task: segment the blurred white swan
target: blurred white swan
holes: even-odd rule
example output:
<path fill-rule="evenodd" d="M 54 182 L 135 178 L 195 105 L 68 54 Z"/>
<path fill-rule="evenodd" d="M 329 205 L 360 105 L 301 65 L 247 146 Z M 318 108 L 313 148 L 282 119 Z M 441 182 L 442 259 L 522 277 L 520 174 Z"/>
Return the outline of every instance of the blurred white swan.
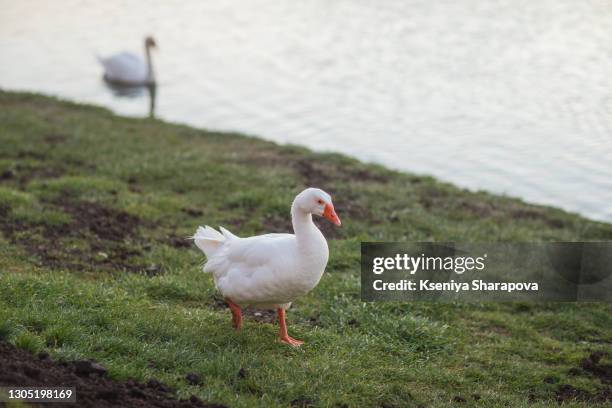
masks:
<path fill-rule="evenodd" d="M 151 57 L 151 48 L 157 48 L 156 42 L 151 36 L 145 37 L 145 60 L 139 56 L 128 52 L 124 52 L 105 58 L 98 57 L 99 62 L 101 63 L 104 69 L 104 79 L 110 82 L 125 85 L 155 85 L 155 77 Z"/>

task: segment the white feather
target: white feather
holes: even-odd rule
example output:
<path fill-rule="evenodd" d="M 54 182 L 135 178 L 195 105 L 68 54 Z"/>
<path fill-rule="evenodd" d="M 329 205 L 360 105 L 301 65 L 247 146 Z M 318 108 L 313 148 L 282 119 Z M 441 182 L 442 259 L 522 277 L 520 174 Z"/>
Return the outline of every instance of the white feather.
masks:
<path fill-rule="evenodd" d="M 204 252 L 208 259 L 214 256 L 214 255 L 220 247 L 222 243 L 225 239 L 219 232 L 208 226 L 202 227 L 200 226 L 197 230 L 193 237 L 195 243 L 198 248 Z"/>
<path fill-rule="evenodd" d="M 132 53 L 124 52 L 105 58 L 99 58 L 100 63 L 104 66 L 104 76 L 110 81 L 130 83 L 144 83 L 148 82 L 149 78 L 148 68 L 146 62 L 140 57 Z"/>
<path fill-rule="evenodd" d="M 327 194 L 317 189 L 307 189 L 295 198 L 291 212 L 295 234 L 269 234 L 244 238 L 238 237 L 221 226 L 221 233 L 209 227 L 199 227 L 194 237 L 196 245 L 207 255 L 207 261 L 203 270 L 212 273 L 217 288 L 223 296 L 241 306 L 278 307 L 286 308 L 299 296 L 306 294 L 317 285 L 325 269 L 329 254 L 326 240 L 312 221 L 311 212 L 303 210 L 305 203 L 315 206 L 320 197 L 332 201 Z"/>

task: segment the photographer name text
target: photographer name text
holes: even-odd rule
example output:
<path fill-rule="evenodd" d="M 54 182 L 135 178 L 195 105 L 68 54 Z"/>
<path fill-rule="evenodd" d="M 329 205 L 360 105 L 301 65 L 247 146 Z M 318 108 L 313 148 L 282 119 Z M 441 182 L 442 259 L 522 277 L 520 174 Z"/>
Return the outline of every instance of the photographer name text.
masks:
<path fill-rule="evenodd" d="M 502 291 L 506 292 L 525 291 L 538 291 L 538 282 L 488 282 L 481 280 L 475 279 L 470 282 L 456 282 L 453 280 L 446 282 L 433 282 L 427 279 L 420 279 L 416 281 L 404 279 L 394 282 L 387 282 L 380 280 L 373 280 L 373 288 L 377 291 L 444 291 L 451 292 L 472 291 Z"/>
<path fill-rule="evenodd" d="M 478 273 L 484 271 L 486 267 L 487 253 L 477 257 L 453 257 L 427 256 L 423 253 L 415 257 L 405 253 L 389 257 L 377 257 L 373 259 L 372 272 L 376 275 L 380 275 L 387 271 L 403 271 L 413 276 L 418 272 L 436 272 L 445 271 L 461 275 L 466 272 Z M 398 281 L 391 282 L 381 279 L 377 279 L 372 282 L 374 291 L 439 291 L 450 292 L 481 291 L 519 292 L 526 291 L 539 291 L 538 282 L 488 282 L 480 279 L 458 282 L 452 279 L 446 282 L 437 282 L 430 279 L 413 277 L 415 279 L 402 279 Z"/>

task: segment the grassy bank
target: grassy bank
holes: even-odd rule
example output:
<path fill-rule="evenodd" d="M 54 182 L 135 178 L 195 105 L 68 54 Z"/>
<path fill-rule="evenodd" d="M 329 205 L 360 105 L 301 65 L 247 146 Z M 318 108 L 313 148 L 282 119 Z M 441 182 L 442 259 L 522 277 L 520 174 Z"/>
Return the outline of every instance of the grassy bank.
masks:
<path fill-rule="evenodd" d="M 548 406 L 567 399 L 566 404 L 585 406 L 604 401 L 611 387 L 580 363 L 594 351 L 612 351 L 612 306 L 604 304 L 455 304 L 407 303 L 365 304 L 359 300 L 359 243 L 363 240 L 511 241 L 612 240 L 612 225 L 595 222 L 552 208 L 529 205 L 515 199 L 465 191 L 430 178 L 398 173 L 339 155 L 314 153 L 301 147 L 283 146 L 239 135 L 210 132 L 158 121 L 117 117 L 102 108 L 78 105 L 36 95 L 0 92 L 0 338 L 32 351 L 45 349 L 58 358 L 94 358 L 104 364 L 114 378 L 156 378 L 176 388 L 179 396 L 193 395 L 234 407 L 297 406 L 401 407 L 410 406 Z M 289 204 L 304 186 L 317 186 L 331 193 L 344 226 L 340 230 L 321 223 L 330 243 L 330 264 L 319 286 L 309 295 L 297 301 L 287 315 L 291 332 L 307 344 L 299 350 L 274 342 L 277 330 L 269 314 L 250 314 L 241 333 L 231 330 L 229 313 L 215 293 L 210 276 L 201 273 L 202 254 L 184 239 L 200 224 L 222 225 L 239 235 L 290 231 Z M 191 385 L 184 379 L 187 372 L 201 375 L 202 385 Z"/>

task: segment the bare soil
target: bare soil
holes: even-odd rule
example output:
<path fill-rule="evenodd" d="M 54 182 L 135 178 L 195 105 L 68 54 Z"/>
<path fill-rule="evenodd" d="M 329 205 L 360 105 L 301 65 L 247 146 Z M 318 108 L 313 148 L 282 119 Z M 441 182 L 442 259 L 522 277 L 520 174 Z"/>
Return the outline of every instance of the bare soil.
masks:
<path fill-rule="evenodd" d="M 64 269 L 76 271 L 98 270 L 117 271 L 139 271 L 147 268 L 131 258 L 141 255 L 140 245 L 144 243 L 137 230 L 143 223 L 139 218 L 126 212 L 103 206 L 97 203 L 75 200 L 67 195 L 51 203 L 51 209 L 63 211 L 71 216 L 72 221 L 66 224 L 55 225 L 44 223 L 31 223 L 8 218 L 8 209 L 0 207 L 0 231 L 13 243 L 24 249 L 27 253 L 37 258 L 42 266 L 52 269 Z M 77 241 L 79 246 L 69 244 Z"/>
<path fill-rule="evenodd" d="M 206 408 L 224 408 L 224 405 L 205 403 L 193 395 L 188 399 L 177 399 L 173 394 L 174 390 L 154 379 L 150 380 L 146 383 L 141 383 L 134 380 L 116 381 L 109 378 L 104 367 L 94 362 L 86 360 L 67 362 L 52 360 L 45 352 L 35 356 L 23 350 L 18 349 L 7 343 L 0 342 L 0 386 L 63 386 L 76 388 L 77 404 L 71 403 L 53 403 L 53 407 L 132 407 L 189 408 L 193 407 Z M 47 402 L 39 406 L 47 406 Z"/>
<path fill-rule="evenodd" d="M 609 353 L 602 351 L 597 351 L 592 353 L 581 361 L 580 367 L 572 368 L 568 374 L 578 376 L 593 376 L 599 379 L 604 386 L 599 390 L 595 392 L 589 392 L 573 386 L 569 384 L 560 384 L 556 391 L 556 400 L 560 403 L 570 400 L 574 400 L 599 403 L 611 401 L 612 399 L 612 370 L 612 364 L 604 363 L 604 360 L 610 357 Z"/>

